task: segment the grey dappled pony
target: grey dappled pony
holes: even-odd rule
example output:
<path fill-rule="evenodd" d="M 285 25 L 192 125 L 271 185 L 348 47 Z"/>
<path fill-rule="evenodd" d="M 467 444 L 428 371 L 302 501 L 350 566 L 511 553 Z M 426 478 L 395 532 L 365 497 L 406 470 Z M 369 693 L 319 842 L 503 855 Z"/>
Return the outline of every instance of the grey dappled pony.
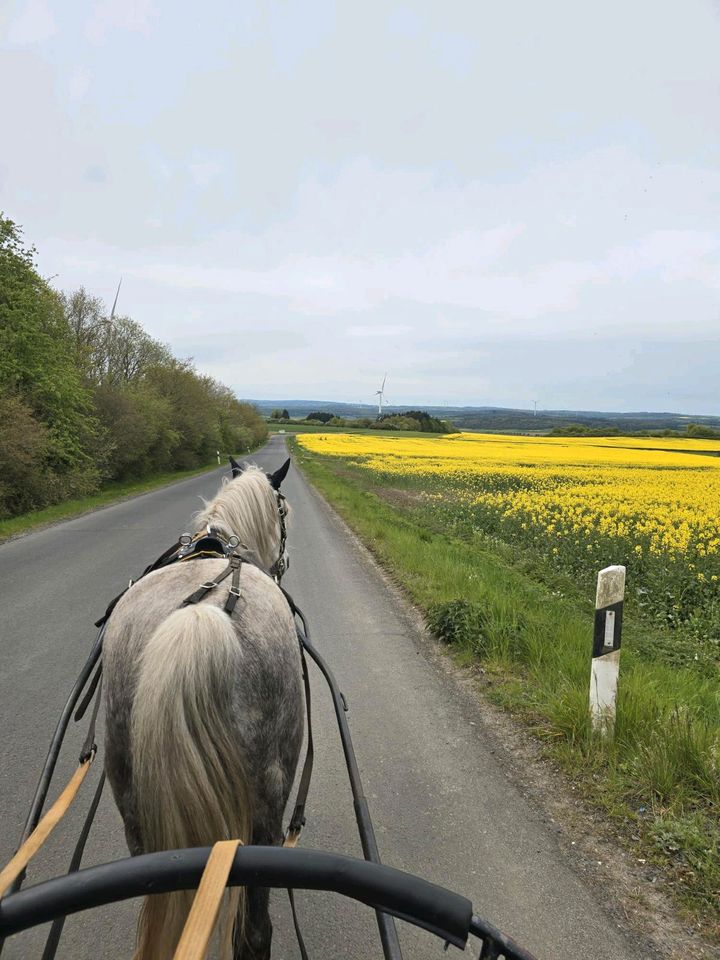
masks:
<path fill-rule="evenodd" d="M 230 618 L 223 610 L 231 580 L 225 580 L 200 603 L 182 607 L 183 599 L 228 566 L 225 558 L 185 561 L 151 572 L 133 585 L 118 603 L 108 622 L 103 651 L 106 712 L 105 767 L 124 825 L 131 854 L 211 844 L 224 838 L 240 838 L 244 843 L 281 844 L 282 818 L 295 772 L 303 733 L 304 707 L 298 641 L 288 604 L 274 581 L 252 564 L 242 564 L 241 597 Z M 281 541 L 276 489 L 287 472 L 289 461 L 270 478 L 255 466 L 237 470 L 193 521 L 197 532 L 210 525 L 227 539 L 235 534 L 267 570 L 278 559 Z M 271 928 L 266 890 L 234 888 L 227 896 L 220 928 L 221 957 L 266 958 L 270 955 Z M 163 960 L 172 956 L 194 892 L 148 897 L 139 919 L 137 960 Z"/>

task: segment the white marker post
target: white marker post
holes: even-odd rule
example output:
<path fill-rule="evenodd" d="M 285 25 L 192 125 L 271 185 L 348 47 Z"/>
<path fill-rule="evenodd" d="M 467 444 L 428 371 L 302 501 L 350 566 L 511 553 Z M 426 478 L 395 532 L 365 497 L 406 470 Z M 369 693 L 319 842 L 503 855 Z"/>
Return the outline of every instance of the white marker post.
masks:
<path fill-rule="evenodd" d="M 614 565 L 601 570 L 598 575 L 592 658 L 590 694 L 590 710 L 593 729 L 605 735 L 612 734 L 614 729 L 619 668 L 626 567 L 620 565 Z"/>
<path fill-rule="evenodd" d="M 218 449 L 216 452 L 217 456 L 217 461 L 219 466 L 221 463 L 220 452 Z"/>

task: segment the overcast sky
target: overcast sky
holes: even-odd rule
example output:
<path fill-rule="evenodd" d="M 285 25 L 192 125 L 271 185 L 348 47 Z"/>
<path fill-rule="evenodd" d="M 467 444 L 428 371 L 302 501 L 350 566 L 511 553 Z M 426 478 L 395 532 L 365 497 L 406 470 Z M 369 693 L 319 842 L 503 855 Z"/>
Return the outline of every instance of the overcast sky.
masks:
<path fill-rule="evenodd" d="M 720 4 L 715 0 L 564 0 L 377 2 L 198 0 L 5 0 L 0 9 L 0 206 L 38 247 L 40 270 L 66 291 L 80 285 L 111 302 L 120 273 L 124 280 L 118 309 L 244 397 L 332 399 L 370 402 L 386 369 L 388 401 L 400 404 L 438 403 L 720 413 Z"/>

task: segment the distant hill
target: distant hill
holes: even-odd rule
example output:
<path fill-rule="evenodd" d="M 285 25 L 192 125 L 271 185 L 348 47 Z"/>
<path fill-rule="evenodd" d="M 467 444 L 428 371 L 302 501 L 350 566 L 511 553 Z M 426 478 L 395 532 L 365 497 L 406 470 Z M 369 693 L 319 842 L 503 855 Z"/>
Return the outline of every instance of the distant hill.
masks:
<path fill-rule="evenodd" d="M 456 407 L 411 404 L 420 407 L 433 417 L 451 421 L 458 429 L 494 432 L 519 432 L 544 433 L 578 424 L 583 425 L 593 430 L 617 430 L 623 433 L 670 430 L 685 431 L 689 422 L 714 428 L 720 428 L 720 416 L 685 415 L 668 412 L 632 412 L 628 413 L 566 410 L 539 410 L 536 414 L 530 410 L 495 407 Z M 266 401 L 250 400 L 266 417 L 276 408 L 287 409 L 293 419 L 300 419 L 315 411 L 331 412 L 341 417 L 371 417 L 377 415 L 377 405 L 311 400 L 278 400 Z M 386 414 L 402 413 L 408 406 L 385 405 L 383 410 Z"/>

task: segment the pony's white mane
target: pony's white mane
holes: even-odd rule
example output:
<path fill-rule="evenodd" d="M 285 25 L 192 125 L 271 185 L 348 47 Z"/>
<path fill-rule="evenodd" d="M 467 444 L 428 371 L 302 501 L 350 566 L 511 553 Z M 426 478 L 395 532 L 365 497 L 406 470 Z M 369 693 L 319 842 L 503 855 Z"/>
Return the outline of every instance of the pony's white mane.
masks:
<path fill-rule="evenodd" d="M 213 500 L 205 503 L 205 508 L 194 516 L 195 532 L 210 525 L 227 538 L 233 535 L 237 536 L 242 544 L 254 551 L 263 565 L 268 569 L 278 560 L 280 544 L 280 527 L 276 495 L 264 472 L 255 465 L 248 465 L 239 476 L 231 480 L 226 479 Z"/>

